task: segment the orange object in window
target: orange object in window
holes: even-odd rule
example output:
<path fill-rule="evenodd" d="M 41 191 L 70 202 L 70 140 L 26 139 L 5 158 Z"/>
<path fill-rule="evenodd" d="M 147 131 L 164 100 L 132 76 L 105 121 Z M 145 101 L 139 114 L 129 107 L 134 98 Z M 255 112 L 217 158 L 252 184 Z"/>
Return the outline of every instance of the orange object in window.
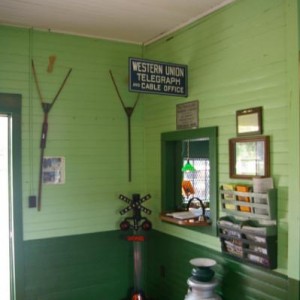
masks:
<path fill-rule="evenodd" d="M 190 181 L 188 180 L 183 180 L 182 183 L 182 191 L 183 195 L 186 195 L 184 196 L 189 197 L 190 195 L 195 193 L 194 189 Z"/>
<path fill-rule="evenodd" d="M 132 296 L 132 300 L 143 300 L 144 299 L 142 295 L 143 294 L 137 293 L 136 293 Z"/>

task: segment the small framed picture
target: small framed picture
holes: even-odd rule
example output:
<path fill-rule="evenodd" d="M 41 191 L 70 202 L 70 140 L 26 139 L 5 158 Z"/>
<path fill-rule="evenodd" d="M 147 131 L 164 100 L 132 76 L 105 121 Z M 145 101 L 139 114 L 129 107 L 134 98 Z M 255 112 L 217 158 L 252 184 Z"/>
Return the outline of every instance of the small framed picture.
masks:
<path fill-rule="evenodd" d="M 64 184 L 65 182 L 65 158 L 63 157 L 44 157 L 43 160 L 43 167 L 42 172 L 43 184 Z"/>
<path fill-rule="evenodd" d="M 236 111 L 236 126 L 237 134 L 238 136 L 255 135 L 262 134 L 263 131 L 262 126 L 262 107 L 253 107 L 255 108 L 250 108 Z"/>
<path fill-rule="evenodd" d="M 262 178 L 270 176 L 270 140 L 269 136 L 261 136 L 245 137 L 241 137 L 233 138 L 229 140 L 229 156 L 230 178 L 251 179 L 254 177 L 260 177 Z"/>

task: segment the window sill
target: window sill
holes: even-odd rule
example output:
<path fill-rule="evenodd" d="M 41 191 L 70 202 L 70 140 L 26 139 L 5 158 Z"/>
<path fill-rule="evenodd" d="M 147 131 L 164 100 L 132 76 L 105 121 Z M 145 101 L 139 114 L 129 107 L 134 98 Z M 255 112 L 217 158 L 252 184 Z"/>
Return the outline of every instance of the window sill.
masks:
<path fill-rule="evenodd" d="M 160 219 L 163 221 L 181 226 L 196 227 L 204 227 L 211 226 L 211 222 L 209 221 L 198 220 L 194 218 L 190 219 L 184 219 L 186 220 L 179 219 L 169 216 L 166 215 L 166 213 L 161 213 L 160 215 Z"/>

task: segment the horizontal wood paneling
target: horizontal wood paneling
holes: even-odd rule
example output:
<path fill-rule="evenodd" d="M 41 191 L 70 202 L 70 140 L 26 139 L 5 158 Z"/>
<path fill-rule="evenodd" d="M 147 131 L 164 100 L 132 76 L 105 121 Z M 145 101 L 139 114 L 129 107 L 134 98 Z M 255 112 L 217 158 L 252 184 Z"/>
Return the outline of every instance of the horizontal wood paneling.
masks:
<path fill-rule="evenodd" d="M 204 246 L 201 246 L 191 242 L 185 241 L 180 238 L 154 231 L 149 238 L 147 244 L 147 291 L 149 295 L 157 300 L 183 300 L 187 292 L 187 280 L 191 275 L 192 267 L 189 262 L 191 258 L 202 257 L 211 258 L 217 260 L 217 265 L 214 267 L 215 275 L 219 282 L 217 289 L 217 293 L 221 295 L 223 300 L 285 300 L 298 299 L 296 293 L 292 296 L 296 298 L 288 298 L 288 281 L 287 277 L 282 275 L 255 267 L 242 264 Z"/>
<path fill-rule="evenodd" d="M 156 162 L 160 155 L 160 147 L 153 146 L 159 142 L 161 132 L 176 130 L 176 104 L 199 99 L 199 127 L 218 126 L 219 142 L 218 170 L 219 184 L 240 181 L 229 179 L 229 164 L 228 139 L 236 136 L 236 125 L 235 114 L 237 110 L 258 106 L 263 106 L 263 134 L 270 135 L 271 145 L 271 173 L 279 192 L 278 202 L 279 212 L 279 264 L 280 272 L 287 269 L 287 251 L 286 242 L 288 222 L 286 217 L 288 213 L 289 157 L 289 101 L 287 75 L 286 34 L 286 12 L 285 1 L 279 0 L 241 0 L 215 14 L 211 15 L 176 33 L 169 39 L 163 39 L 154 44 L 147 46 L 145 54 L 151 59 L 174 62 L 188 65 L 189 81 L 189 95 L 188 99 L 176 97 L 158 97 L 154 99 L 148 96 L 145 102 L 146 142 L 147 183 L 148 189 L 160 196 L 160 166 Z M 216 242 L 201 235 L 191 233 L 186 229 L 178 229 L 171 225 L 167 225 L 157 220 L 156 229 L 215 249 Z M 159 210 L 160 198 L 150 204 Z"/>
<path fill-rule="evenodd" d="M 133 270 L 132 243 L 126 242 L 124 234 L 118 231 L 109 231 L 111 232 L 77 235 L 57 238 L 25 241 L 24 246 L 26 295 L 25 300 L 51 300 L 122 299 L 127 300 L 133 284 Z M 211 249 L 153 230 L 147 234 L 143 247 L 143 263 L 144 277 L 142 278 L 143 286 L 149 299 L 162 300 L 183 300 L 187 290 L 187 279 L 191 274 L 191 267 L 189 260 L 196 257 L 207 257 L 217 260 L 217 265 L 213 268 L 219 281 L 217 292 L 226 300 L 286 300 L 297 299 L 297 282 L 293 281 L 294 287 L 290 292 L 290 299 L 288 295 L 288 278 L 275 272 L 265 270 L 261 268 L 241 264 Z"/>
<path fill-rule="evenodd" d="M 136 94 L 128 92 L 127 83 L 128 57 L 141 55 L 141 46 L 59 34 L 1 26 L 0 31 L 1 40 L 0 55 L 0 91 L 22 94 L 23 103 L 22 128 L 22 156 L 24 235 L 25 240 L 93 232 L 117 229 L 120 218 L 118 211 L 125 205 L 117 198 L 120 193 L 128 195 L 144 192 L 144 137 L 142 96 L 132 116 L 132 182 L 128 182 L 127 118 L 119 100 L 108 71 L 112 70 L 126 106 L 132 106 L 136 98 Z M 66 163 L 66 182 L 62 185 L 51 185 L 43 186 L 41 212 L 28 208 L 28 195 L 37 195 L 39 167 L 39 146 L 43 114 L 31 70 L 31 61 L 33 57 L 45 103 L 51 102 L 69 69 L 72 68 L 72 72 L 63 90 L 49 114 L 48 122 L 49 126 L 45 156 L 64 156 Z M 49 55 L 56 55 L 57 59 L 52 73 L 46 73 Z"/>
<path fill-rule="evenodd" d="M 126 299 L 128 292 L 133 287 L 133 269 L 132 246 L 119 231 L 111 231 L 103 233 L 88 234 L 57 238 L 45 239 L 28 241 L 24 242 L 25 260 L 25 282 L 26 284 L 24 300 L 66 300 L 105 299 L 114 300 Z"/>
<path fill-rule="evenodd" d="M 130 195 L 135 192 L 150 192 L 152 196 L 149 206 L 153 210 L 152 219 L 156 229 L 174 236 L 179 236 L 198 245 L 206 245 L 210 249 L 220 250 L 219 241 L 215 238 L 163 223 L 159 221 L 160 203 L 160 132 L 176 130 L 176 104 L 198 99 L 200 104 L 199 115 L 200 127 L 219 126 L 219 183 L 230 181 L 228 174 L 228 139 L 236 136 L 235 125 L 235 110 L 255 106 L 263 106 L 264 134 L 271 136 L 271 170 L 278 190 L 279 200 L 279 272 L 286 272 L 288 259 L 287 250 L 295 245 L 287 245 L 288 227 L 288 202 L 298 200 L 288 198 L 289 172 L 289 135 L 289 101 L 287 75 L 287 53 L 286 34 L 287 27 L 286 0 L 240 0 L 232 5 L 174 34 L 172 39 L 163 39 L 145 48 L 146 58 L 186 64 L 189 66 L 189 97 L 185 98 L 150 95 L 142 95 L 132 119 L 133 167 L 133 182 L 129 184 L 127 173 L 127 122 L 107 70 L 112 69 L 127 106 L 134 104 L 136 95 L 127 91 L 127 56 L 141 56 L 140 46 L 31 30 L 0 26 L 0 92 L 22 93 L 23 104 L 22 125 L 22 153 L 24 236 L 26 241 L 45 238 L 117 229 L 120 219 L 118 211 L 125 206 L 117 198 L 120 193 Z M 46 155 L 60 155 L 66 157 L 66 184 L 59 186 L 44 186 L 41 213 L 27 207 L 27 196 L 37 193 L 39 158 L 39 143 L 42 119 L 42 112 L 30 68 L 31 56 L 35 61 L 46 102 L 52 99 L 68 69 L 72 67 L 73 71 L 62 93 L 49 116 L 49 131 Z M 46 71 L 48 56 L 53 54 L 57 56 L 54 72 L 50 75 Z M 177 285 L 181 280 L 174 279 L 174 285 L 166 282 L 170 289 L 183 289 Z"/>

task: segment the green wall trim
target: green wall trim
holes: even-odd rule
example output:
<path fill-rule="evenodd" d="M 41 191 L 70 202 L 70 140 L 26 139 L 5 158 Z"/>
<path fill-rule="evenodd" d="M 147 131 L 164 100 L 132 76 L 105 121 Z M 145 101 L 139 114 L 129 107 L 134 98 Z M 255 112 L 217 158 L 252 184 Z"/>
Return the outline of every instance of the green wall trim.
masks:
<path fill-rule="evenodd" d="M 299 300 L 299 281 L 292 281 L 286 276 L 273 271 L 254 266 L 241 263 L 218 252 L 203 246 L 174 237 L 154 230 L 150 235 L 147 247 L 147 294 L 157 300 L 183 300 L 187 290 L 187 280 L 191 273 L 192 267 L 189 263 L 189 260 L 196 257 L 205 257 L 215 259 L 218 263 L 214 268 L 216 276 L 220 283 L 217 290 L 224 300 Z"/>
<path fill-rule="evenodd" d="M 29 300 L 94 300 L 104 299 L 115 300 L 126 299 L 133 284 L 133 276 L 132 243 L 128 242 L 120 231 L 107 231 L 109 232 L 96 233 L 55 238 L 27 241 L 24 242 L 25 255 L 25 270 L 26 292 L 25 297 L 20 299 Z"/>
<path fill-rule="evenodd" d="M 118 231 L 105 232 L 28 241 L 24 241 L 25 257 L 25 274 L 26 290 L 24 300 L 97 300 L 101 299 L 116 300 L 128 300 L 133 284 L 133 254 L 132 243 L 127 242 L 125 233 Z M 191 273 L 192 266 L 189 264 L 189 260 L 196 257 L 208 257 L 216 260 L 217 264 L 214 268 L 216 276 L 220 283 L 217 289 L 217 293 L 222 296 L 222 300 L 299 300 L 299 281 L 290 279 L 286 276 L 273 271 L 241 263 L 228 257 L 217 251 L 154 230 L 147 233 L 143 248 L 143 285 L 148 299 L 159 300 L 183 300 L 187 290 L 187 280 Z"/>
<path fill-rule="evenodd" d="M 289 182 L 288 221 L 289 219 L 290 224 L 288 232 L 288 275 L 293 278 L 300 280 L 300 258 L 299 254 L 300 246 L 300 219 L 299 221 L 300 207 L 299 197 L 300 191 L 299 183 L 300 173 L 300 159 L 299 155 L 300 141 L 300 122 L 299 89 L 299 74 L 298 29 L 298 17 L 297 0 L 286 0 L 285 5 L 287 18 L 286 27 L 286 37 L 287 43 L 286 47 L 287 69 L 287 99 L 289 103 L 289 138 Z"/>
<path fill-rule="evenodd" d="M 300 298 L 300 281 L 298 280 L 293 279 L 289 278 L 288 283 L 288 299 L 292 299 L 299 300 Z"/>
<path fill-rule="evenodd" d="M 13 299 L 20 300 L 24 298 L 24 279 L 23 269 L 24 265 L 23 256 L 23 226 L 22 203 L 22 180 L 21 173 L 22 175 L 21 152 L 21 124 L 22 102 L 22 95 L 16 94 L 0 93 L 0 113 L 6 113 L 12 117 L 12 158 L 13 188 L 12 210 L 13 226 L 13 232 L 14 236 L 13 240 L 14 256 L 14 264 L 12 267 L 14 270 L 14 294 Z"/>

